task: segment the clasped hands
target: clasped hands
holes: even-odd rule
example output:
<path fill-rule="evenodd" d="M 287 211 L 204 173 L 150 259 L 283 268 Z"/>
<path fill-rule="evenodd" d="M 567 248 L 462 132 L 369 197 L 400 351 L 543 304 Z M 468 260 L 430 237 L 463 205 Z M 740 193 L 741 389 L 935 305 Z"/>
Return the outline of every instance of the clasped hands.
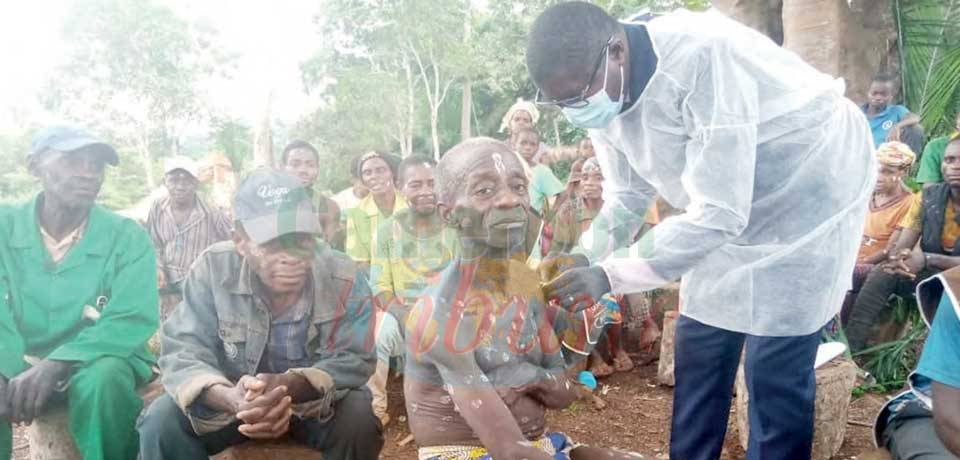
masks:
<path fill-rule="evenodd" d="M 912 249 L 905 249 L 889 254 L 887 260 L 880 265 L 884 272 L 914 280 L 917 276 L 926 266 L 926 255 L 918 248 Z"/>
<path fill-rule="evenodd" d="M 254 376 L 242 376 L 232 388 L 228 388 L 227 404 L 231 412 L 243 423 L 237 428 L 240 433 L 251 439 L 276 439 L 287 433 L 292 415 L 292 407 L 294 399 L 292 387 L 301 386 L 306 383 L 303 378 L 294 374 L 258 374 Z"/>

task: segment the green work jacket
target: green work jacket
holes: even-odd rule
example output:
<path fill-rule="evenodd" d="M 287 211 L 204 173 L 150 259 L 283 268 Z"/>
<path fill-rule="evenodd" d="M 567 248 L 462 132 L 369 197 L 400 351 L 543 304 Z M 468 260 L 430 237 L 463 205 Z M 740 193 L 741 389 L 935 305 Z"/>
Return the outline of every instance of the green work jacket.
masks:
<path fill-rule="evenodd" d="M 98 205 L 92 207 L 84 234 L 58 264 L 54 264 L 43 242 L 38 223 L 36 208 L 41 195 L 20 207 L 0 209 L 0 374 L 10 379 L 28 367 L 23 355 L 75 362 L 81 365 L 106 356 L 130 359 L 137 370 L 148 369 L 154 359 L 145 344 L 158 327 L 158 300 L 155 257 L 152 244 L 146 232 L 132 220 L 119 216 Z M 99 319 L 92 320 L 93 315 L 83 313 L 86 305 L 100 312 Z"/>

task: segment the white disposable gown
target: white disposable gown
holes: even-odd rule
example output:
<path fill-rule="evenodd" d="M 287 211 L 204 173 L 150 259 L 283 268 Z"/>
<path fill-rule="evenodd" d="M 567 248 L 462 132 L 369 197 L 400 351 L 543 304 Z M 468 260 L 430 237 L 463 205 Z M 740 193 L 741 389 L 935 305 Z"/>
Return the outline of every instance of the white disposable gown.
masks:
<path fill-rule="evenodd" d="M 728 330 L 763 336 L 793 336 L 813 333 L 835 315 L 849 286 L 876 172 L 870 129 L 858 106 L 843 97 L 844 83 L 820 72 L 755 31 L 716 12 L 696 13 L 680 11 L 646 23 L 659 62 L 655 73 L 632 107 L 603 129 L 589 131 L 604 175 L 604 208 L 582 240 L 580 250 L 607 272 L 614 293 L 634 293 L 653 289 L 681 277 L 681 313 L 703 323 Z M 628 249 L 654 196 L 658 193 L 672 205 L 687 212 L 665 220 Z"/>

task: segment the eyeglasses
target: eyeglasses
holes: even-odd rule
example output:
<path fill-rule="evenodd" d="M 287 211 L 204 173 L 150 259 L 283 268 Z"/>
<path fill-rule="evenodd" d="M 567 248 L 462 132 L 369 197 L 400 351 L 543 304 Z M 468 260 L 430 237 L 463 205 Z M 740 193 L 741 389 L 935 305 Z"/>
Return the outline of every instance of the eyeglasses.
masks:
<path fill-rule="evenodd" d="M 535 99 L 535 104 L 542 106 L 553 106 L 561 108 L 582 108 L 589 105 L 587 93 L 592 86 L 603 63 L 608 49 L 613 42 L 615 37 L 611 36 L 602 47 L 599 54 L 589 81 L 586 86 L 579 95 L 557 101 L 544 99 L 542 92 L 538 87 Z"/>

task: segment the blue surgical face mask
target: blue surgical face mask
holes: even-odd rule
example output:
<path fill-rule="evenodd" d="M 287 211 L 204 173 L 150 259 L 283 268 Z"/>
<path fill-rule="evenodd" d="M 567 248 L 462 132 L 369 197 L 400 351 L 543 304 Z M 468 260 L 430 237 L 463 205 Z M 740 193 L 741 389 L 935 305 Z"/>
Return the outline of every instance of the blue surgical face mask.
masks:
<path fill-rule="evenodd" d="M 617 102 L 611 100 L 607 92 L 607 73 L 606 69 L 609 58 L 609 49 L 608 47 L 604 68 L 604 80 L 603 87 L 595 94 L 587 98 L 588 104 L 579 108 L 565 107 L 562 111 L 566 118 L 574 125 L 581 128 L 598 129 L 607 127 L 620 112 L 623 105 L 623 91 L 624 83 L 622 66 L 620 66 L 621 86 Z"/>

